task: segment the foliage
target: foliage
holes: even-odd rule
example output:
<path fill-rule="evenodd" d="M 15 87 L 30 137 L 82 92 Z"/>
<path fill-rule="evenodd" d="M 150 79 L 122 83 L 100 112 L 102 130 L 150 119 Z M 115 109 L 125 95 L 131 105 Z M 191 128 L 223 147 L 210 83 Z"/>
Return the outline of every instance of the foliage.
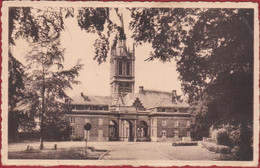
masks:
<path fill-rule="evenodd" d="M 95 54 L 94 59 L 95 61 L 96 59 L 99 64 L 106 61 L 110 47 L 109 43 L 109 39 L 113 33 L 115 34 L 112 45 L 115 46 L 119 40 L 123 40 L 126 39 L 123 27 L 123 25 L 118 25 L 110 19 L 111 11 L 114 11 L 117 15 L 120 21 L 122 22 L 121 17 L 122 17 L 120 13 L 118 8 L 99 8 L 85 7 L 81 7 L 83 8 L 79 8 L 77 18 L 79 27 L 83 30 L 84 30 L 88 33 L 95 33 L 99 36 L 96 40 L 94 45 L 95 49 Z"/>
<path fill-rule="evenodd" d="M 130 29 L 133 30 L 133 37 L 137 44 L 141 45 L 141 44 L 146 42 L 151 43 L 154 50 L 150 56 L 147 60 L 152 61 L 150 60 L 158 59 L 162 61 L 171 61 L 171 59 L 177 57 L 175 56 L 180 56 L 183 48 L 183 44 L 187 37 L 188 33 L 189 32 L 182 27 L 192 26 L 196 20 L 191 16 L 197 13 L 198 9 L 193 9 L 169 8 L 131 8 L 131 14 L 132 20 L 130 23 Z"/>
<path fill-rule="evenodd" d="M 18 102 L 22 100 L 25 90 L 25 83 L 27 79 L 24 69 L 25 69 L 21 63 L 13 57 L 11 53 L 9 53 L 8 66 L 9 69 L 8 74 L 8 87 L 9 85 L 8 94 L 8 112 L 9 110 L 8 119 L 8 134 L 9 139 L 17 139 L 18 137 L 18 129 L 24 131 L 30 131 L 35 125 L 34 120 L 33 113 L 25 113 L 24 111 L 16 110 L 15 108 Z"/>
<path fill-rule="evenodd" d="M 213 132 L 216 130 L 221 130 L 225 129 L 228 134 L 229 144 L 230 147 L 234 149 L 232 153 L 233 153 L 236 160 L 249 160 L 252 158 L 253 142 L 253 130 L 251 125 L 246 125 L 241 122 L 239 124 L 235 125 L 230 122 L 231 123 L 219 125 L 214 128 Z M 242 118 L 239 120 L 243 120 Z M 239 121 L 238 119 L 235 120 Z"/>
<path fill-rule="evenodd" d="M 8 93 L 8 138 L 11 139 L 17 139 L 18 137 L 18 130 L 27 131 L 32 129 L 35 125 L 34 120 L 33 113 L 27 113 L 23 111 L 19 110 L 16 110 L 15 107 L 16 107 L 18 102 L 22 100 L 24 95 L 25 89 L 25 84 L 27 80 L 27 76 L 25 72 L 25 67 L 14 57 L 13 56 L 11 48 L 12 45 L 15 45 L 15 41 L 13 37 L 12 38 L 13 30 L 17 28 L 16 27 L 14 23 L 18 20 L 20 16 L 19 12 L 21 11 L 21 8 L 17 8 L 11 7 L 9 9 L 9 37 L 8 44 L 9 42 L 8 55 L 8 88 L 9 86 Z"/>
<path fill-rule="evenodd" d="M 231 148 L 227 146 L 222 145 L 218 145 L 214 143 L 210 142 L 202 142 L 202 146 L 210 151 L 223 154 L 227 154 L 231 153 Z"/>
<path fill-rule="evenodd" d="M 207 130 L 212 124 L 215 126 L 224 123 L 241 123 L 244 135 L 240 141 L 240 146 L 245 149 L 244 153 L 247 153 L 246 159 L 250 159 L 249 155 L 251 155 L 247 149 L 251 148 L 250 141 L 252 134 L 248 128 L 252 126 L 253 110 L 253 27 L 253 9 L 168 9 L 138 8 L 132 10 L 132 16 L 134 19 L 131 23 L 131 27 L 134 32 L 133 38 L 140 44 L 147 42 L 151 43 L 154 50 L 148 60 L 152 60 L 156 57 L 162 61 L 170 61 L 173 57 L 177 63 L 177 70 L 179 73 L 179 78 L 182 82 L 182 86 L 183 90 L 189 97 L 188 101 L 199 106 L 195 112 L 197 118 L 193 128 L 196 132 L 204 131 L 208 126 Z M 197 102 L 201 102 L 206 108 L 205 113 L 200 110 L 201 105 Z M 238 120 L 241 116 L 245 120 Z"/>
<path fill-rule="evenodd" d="M 223 145 L 228 146 L 232 145 L 230 143 L 229 135 L 227 130 L 223 128 L 215 130 L 211 133 L 211 136 L 215 141 L 218 145 Z"/>
<path fill-rule="evenodd" d="M 23 99 L 17 103 L 16 110 L 30 114 L 34 113 L 34 117 L 40 118 L 42 122 L 40 124 L 42 135 L 47 134 L 47 130 L 54 131 L 53 137 L 62 137 L 68 134 L 69 124 L 61 117 L 64 117 L 64 111 L 66 111 L 66 105 L 64 105 L 64 100 L 69 98 L 65 91 L 72 88 L 72 84 L 76 84 L 80 83 L 74 79 L 78 76 L 78 71 L 82 68 L 82 64 L 78 63 L 70 69 L 65 70 L 63 66 L 64 56 L 63 57 L 64 50 L 61 46 L 60 41 L 60 34 L 63 29 L 63 11 L 67 12 L 66 17 L 73 15 L 73 10 L 61 8 L 52 8 L 50 7 L 42 9 L 23 7 L 25 8 L 15 8 L 13 16 L 17 16 L 13 20 L 13 31 L 10 37 L 16 39 L 21 37 L 27 40 L 30 45 L 30 49 L 26 56 L 25 56 L 28 66 L 26 70 L 28 74 L 28 79 L 25 85 L 25 92 L 23 95 Z M 47 128 L 43 130 L 45 124 Z"/>
<path fill-rule="evenodd" d="M 191 137 L 195 140 L 202 140 L 203 137 L 208 137 L 210 133 L 209 131 L 209 127 L 213 124 L 213 122 L 210 118 L 208 111 L 208 108 L 206 103 L 202 101 L 199 101 L 192 104 L 189 110 L 193 115 L 193 119 L 191 125 Z"/>

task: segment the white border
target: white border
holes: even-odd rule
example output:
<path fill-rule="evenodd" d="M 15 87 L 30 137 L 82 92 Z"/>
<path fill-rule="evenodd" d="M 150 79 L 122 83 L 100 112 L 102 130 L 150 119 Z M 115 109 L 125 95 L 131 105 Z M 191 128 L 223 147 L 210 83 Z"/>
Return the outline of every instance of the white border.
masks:
<path fill-rule="evenodd" d="M 18 1 L 12 1 L 8 2 L 4 1 L 2 9 L 2 77 L 1 75 L 2 82 L 2 105 L 1 107 L 2 111 L 1 116 L 2 114 L 2 146 L 1 153 L 3 165 L 42 165 L 46 166 L 55 165 L 85 165 L 108 166 L 121 165 L 144 166 L 142 165 L 151 166 L 183 166 L 187 165 L 196 166 L 210 166 L 214 165 L 221 166 L 258 166 L 259 150 L 259 90 L 258 86 L 259 82 L 259 35 L 258 4 L 250 2 L 99 2 L 95 1 L 89 2 L 63 2 L 59 1 L 55 2 L 41 1 L 42 2 Z M 254 8 L 254 62 L 254 133 L 254 156 L 253 161 L 177 161 L 143 160 L 139 161 L 133 160 L 119 160 L 115 161 L 109 160 L 100 160 L 96 161 L 86 160 L 87 161 L 79 160 L 14 160 L 16 159 L 9 160 L 7 157 L 8 146 L 7 139 L 7 131 L 8 93 L 8 22 L 8 7 L 15 6 L 30 6 L 34 7 L 45 6 L 43 5 L 50 6 L 48 5 L 60 7 L 64 6 L 79 7 L 87 6 L 90 7 L 116 7 L 114 6 L 123 7 L 159 7 L 190 8 Z"/>

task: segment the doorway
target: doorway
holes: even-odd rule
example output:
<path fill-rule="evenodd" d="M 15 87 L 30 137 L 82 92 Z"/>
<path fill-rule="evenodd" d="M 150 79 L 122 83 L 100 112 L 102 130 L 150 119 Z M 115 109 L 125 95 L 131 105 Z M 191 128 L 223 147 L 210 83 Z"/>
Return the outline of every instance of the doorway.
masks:
<path fill-rule="evenodd" d="M 131 122 L 132 121 L 126 120 L 122 120 L 121 126 L 122 130 L 122 134 L 121 137 L 122 141 L 134 141 L 133 130 L 133 126 Z"/>
<path fill-rule="evenodd" d="M 118 139 L 118 126 L 116 122 L 117 121 L 111 120 L 110 119 L 109 126 L 109 141 L 117 141 Z"/>

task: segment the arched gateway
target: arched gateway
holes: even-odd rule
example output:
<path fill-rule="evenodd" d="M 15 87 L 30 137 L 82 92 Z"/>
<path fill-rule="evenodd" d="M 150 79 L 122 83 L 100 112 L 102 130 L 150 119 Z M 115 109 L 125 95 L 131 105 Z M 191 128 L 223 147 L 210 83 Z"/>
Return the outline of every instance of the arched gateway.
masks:
<path fill-rule="evenodd" d="M 182 138 L 189 140 L 190 138 L 190 127 L 191 115 L 188 111 L 189 105 L 181 101 L 175 90 L 168 92 L 152 90 L 147 90 L 142 86 L 139 87 L 139 93 L 135 93 L 135 48 L 130 49 L 130 48 L 126 46 L 126 39 L 119 39 L 115 45 L 111 46 L 110 73 L 111 96 L 93 96 L 81 94 L 74 98 L 67 116 L 71 124 L 72 129 L 71 134 L 71 139 L 83 138 L 85 133 L 83 127 L 86 121 L 94 126 L 89 132 L 88 136 L 90 141 L 105 141 L 107 140 L 114 141 L 118 140 L 123 141 L 162 141 L 167 139 L 178 140 Z"/>
<path fill-rule="evenodd" d="M 118 139 L 118 123 L 117 125 L 116 121 L 112 120 L 110 120 L 109 125 L 109 141 L 117 141 Z"/>
<path fill-rule="evenodd" d="M 129 120 L 122 120 L 121 125 L 121 135 L 120 137 L 122 141 L 134 141 L 134 136 L 133 131 L 134 133 L 133 127 L 134 129 L 132 122 Z"/>

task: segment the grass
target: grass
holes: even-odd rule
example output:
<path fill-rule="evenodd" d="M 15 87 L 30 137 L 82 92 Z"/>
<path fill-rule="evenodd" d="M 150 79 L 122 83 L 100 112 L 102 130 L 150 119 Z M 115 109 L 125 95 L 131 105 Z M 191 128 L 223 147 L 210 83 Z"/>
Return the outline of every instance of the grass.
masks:
<path fill-rule="evenodd" d="M 8 158 L 11 159 L 80 159 L 96 160 L 107 150 L 93 150 L 93 148 L 88 148 L 88 152 L 86 156 L 85 155 L 85 148 L 79 147 L 75 148 L 61 148 L 56 150 L 52 149 L 46 149 L 42 150 L 42 151 L 38 149 L 34 149 L 16 152 L 9 152 L 8 154 Z"/>

